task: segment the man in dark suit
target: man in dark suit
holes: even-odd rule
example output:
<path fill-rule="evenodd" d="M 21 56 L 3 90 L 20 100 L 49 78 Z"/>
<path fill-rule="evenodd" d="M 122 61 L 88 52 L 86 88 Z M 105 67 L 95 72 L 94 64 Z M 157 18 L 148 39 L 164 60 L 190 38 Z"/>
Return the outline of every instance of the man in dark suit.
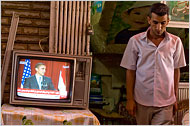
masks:
<path fill-rule="evenodd" d="M 36 74 L 32 76 L 25 79 L 25 82 L 23 88 L 35 89 L 46 90 L 57 90 L 54 87 L 53 83 L 52 82 L 51 78 L 44 76 L 45 72 L 46 72 L 46 68 L 45 64 L 41 63 L 37 63 L 35 66 Z"/>

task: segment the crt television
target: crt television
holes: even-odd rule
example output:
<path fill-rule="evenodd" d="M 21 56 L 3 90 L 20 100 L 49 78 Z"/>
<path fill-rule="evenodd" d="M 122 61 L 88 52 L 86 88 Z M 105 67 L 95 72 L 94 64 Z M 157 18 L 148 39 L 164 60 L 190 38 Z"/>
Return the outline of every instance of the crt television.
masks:
<path fill-rule="evenodd" d="M 11 79 L 10 98 L 10 104 L 26 105 L 45 106 L 67 107 L 78 108 L 84 108 L 84 109 L 88 108 L 89 102 L 90 79 L 92 62 L 92 58 L 89 56 L 77 56 L 61 54 L 42 53 L 42 52 L 27 51 L 13 50 L 12 71 Z M 40 83 L 37 77 L 36 72 L 38 71 L 36 64 L 40 64 L 45 66 L 45 70 L 42 75 L 44 79 Z"/>

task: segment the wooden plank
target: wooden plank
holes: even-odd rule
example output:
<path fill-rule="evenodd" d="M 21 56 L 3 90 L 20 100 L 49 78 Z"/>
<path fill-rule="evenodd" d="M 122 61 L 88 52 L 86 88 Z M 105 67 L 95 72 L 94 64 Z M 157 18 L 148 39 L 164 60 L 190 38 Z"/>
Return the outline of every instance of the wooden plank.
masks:
<path fill-rule="evenodd" d="M 73 55 L 74 45 L 74 36 L 75 38 L 74 34 L 75 22 L 75 7 L 76 9 L 75 5 L 76 7 L 76 3 L 77 2 L 73 1 L 72 14 L 72 23 L 71 27 L 72 25 L 71 32 L 71 41 L 70 54 Z"/>
<path fill-rule="evenodd" d="M 60 19 L 59 24 L 59 48 L 58 53 L 61 54 L 62 50 L 62 41 L 63 27 L 63 1 L 60 1 L 60 16 L 58 17 L 60 17 L 59 21 Z"/>
<path fill-rule="evenodd" d="M 59 17 L 59 1 L 56 1 L 55 6 L 55 21 L 56 19 L 55 24 L 55 40 L 54 45 L 55 43 L 54 48 L 55 48 L 54 53 L 57 53 L 58 49 L 57 50 L 58 44 L 58 31 Z"/>
<path fill-rule="evenodd" d="M 72 1 L 69 1 L 68 14 L 68 18 L 67 27 L 68 25 L 67 34 L 67 52 L 65 53 L 70 54 L 70 40 L 71 36 L 70 38 L 71 32 L 71 13 L 72 5 Z"/>
<path fill-rule="evenodd" d="M 55 15 L 55 8 L 56 2 L 55 1 L 51 1 L 51 5 L 50 9 L 51 7 L 50 12 L 50 25 L 49 40 L 49 53 L 53 53 L 54 52 L 54 48 L 55 36 L 55 18 L 56 20 Z"/>
<path fill-rule="evenodd" d="M 13 15 L 10 28 L 9 33 L 7 44 L 6 50 L 5 53 L 2 67 L 1 80 L 1 104 L 2 102 L 2 101 L 4 93 L 4 89 L 6 81 L 7 74 L 9 66 L 9 64 L 11 56 L 11 51 L 13 50 L 15 38 L 16 36 L 17 26 L 18 28 L 19 16 L 17 14 L 13 13 Z"/>
<path fill-rule="evenodd" d="M 88 1 L 88 13 L 87 22 L 87 26 L 90 26 L 91 22 L 90 23 L 91 11 L 91 1 Z M 87 55 L 90 55 L 90 35 L 87 35 L 87 42 L 86 49 Z"/>
<path fill-rule="evenodd" d="M 81 1 L 80 4 L 80 19 L 79 30 L 79 34 L 78 47 L 78 55 L 81 55 L 81 45 L 82 31 L 83 17 L 83 1 Z"/>
<path fill-rule="evenodd" d="M 87 24 L 86 26 L 87 18 L 87 1 L 84 1 L 84 12 L 83 25 L 83 30 L 82 34 L 83 32 L 82 37 L 82 55 L 85 55 L 86 39 L 86 32 Z"/>
<path fill-rule="evenodd" d="M 74 51 L 74 55 L 77 55 L 78 39 L 79 29 L 78 31 L 79 27 L 79 6 L 80 2 L 78 1 L 77 0 L 76 14 L 76 22 L 75 35 L 75 44 Z"/>
<path fill-rule="evenodd" d="M 64 16 L 63 29 L 63 46 L 62 44 L 63 48 L 62 47 L 63 50 L 63 54 L 67 54 L 65 53 L 66 51 L 66 36 L 67 32 L 66 34 L 67 26 L 67 14 L 68 2 L 66 1 L 64 1 Z"/>

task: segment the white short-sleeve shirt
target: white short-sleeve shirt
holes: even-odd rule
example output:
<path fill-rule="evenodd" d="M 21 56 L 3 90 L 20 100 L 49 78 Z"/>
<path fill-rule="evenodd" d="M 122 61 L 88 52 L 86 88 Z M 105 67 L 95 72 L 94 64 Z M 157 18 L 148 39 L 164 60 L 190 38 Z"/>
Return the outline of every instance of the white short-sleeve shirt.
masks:
<path fill-rule="evenodd" d="M 174 69 L 186 66 L 186 62 L 185 59 L 183 46 L 181 41 L 180 38 L 167 32 L 165 32 L 165 37 L 161 42 L 158 47 L 150 41 L 147 37 L 147 32 L 149 29 L 145 32 L 143 32 L 136 35 L 130 38 L 122 59 L 120 66 L 124 67 L 124 68 L 132 70 L 136 70 L 136 76 L 134 94 L 135 101 L 140 104 L 147 106 L 151 106 L 160 107 L 169 105 L 174 104 L 176 100 L 174 92 Z"/>

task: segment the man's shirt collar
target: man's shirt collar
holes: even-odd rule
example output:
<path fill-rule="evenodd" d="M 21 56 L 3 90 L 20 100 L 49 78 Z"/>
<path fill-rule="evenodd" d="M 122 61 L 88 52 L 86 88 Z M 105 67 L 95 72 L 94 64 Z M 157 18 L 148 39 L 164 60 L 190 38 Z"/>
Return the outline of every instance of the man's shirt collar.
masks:
<path fill-rule="evenodd" d="M 143 32 L 142 36 L 139 38 L 142 40 L 146 40 L 144 41 L 148 42 L 148 38 L 147 34 L 148 36 L 148 31 L 149 31 L 151 27 L 150 27 L 144 32 Z M 164 38 L 166 41 L 170 41 L 170 37 L 171 38 L 169 33 L 166 31 L 164 32 L 165 36 Z"/>

